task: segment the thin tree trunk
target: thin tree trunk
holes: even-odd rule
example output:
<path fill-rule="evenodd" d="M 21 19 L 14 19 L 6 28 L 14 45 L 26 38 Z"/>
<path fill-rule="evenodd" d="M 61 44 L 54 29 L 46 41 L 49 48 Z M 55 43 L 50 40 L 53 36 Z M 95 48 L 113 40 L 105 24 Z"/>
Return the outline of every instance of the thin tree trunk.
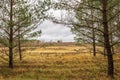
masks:
<path fill-rule="evenodd" d="M 9 68 L 13 68 L 13 18 L 12 20 L 13 14 L 13 0 L 10 0 L 10 29 L 9 42 Z"/>
<path fill-rule="evenodd" d="M 96 56 L 96 49 L 95 36 L 95 31 L 94 26 L 94 22 L 92 21 L 92 30 L 93 42 L 93 55 Z M 94 18 L 93 15 L 93 11 L 91 10 L 92 15 L 92 19 Z"/>
<path fill-rule="evenodd" d="M 95 37 L 95 33 L 94 24 L 93 27 L 92 31 L 93 39 L 93 55 L 96 56 L 96 48 Z"/>
<path fill-rule="evenodd" d="M 111 34 L 110 37 L 111 44 L 113 44 L 113 34 Z M 112 31 L 112 23 L 110 21 L 110 29 L 109 29 L 111 33 Z M 116 53 L 114 51 L 114 46 L 111 47 L 112 53 L 112 54 Z M 111 13 L 110 14 L 109 12 L 110 16 L 112 16 Z"/>
<path fill-rule="evenodd" d="M 20 30 L 18 30 L 18 44 L 19 56 L 20 62 L 22 60 L 22 56 L 21 45 L 20 34 Z"/>
<path fill-rule="evenodd" d="M 96 56 L 96 48 L 95 35 L 94 22 L 94 15 L 93 17 L 94 13 L 93 9 L 91 9 L 91 13 L 92 23 L 91 22 L 92 30 L 92 39 L 93 51 L 93 56 Z M 92 1 L 91 4 L 93 5 Z M 90 4 L 89 3 L 89 5 L 90 5 Z"/>
<path fill-rule="evenodd" d="M 110 43 L 109 39 L 110 41 L 109 36 L 109 30 L 107 18 L 107 0 L 102 0 L 103 8 L 103 22 L 104 34 L 104 38 L 105 46 L 107 54 L 108 64 L 108 77 L 109 75 L 112 79 L 114 76 L 114 68 L 113 59 L 113 55 L 111 49 Z"/>

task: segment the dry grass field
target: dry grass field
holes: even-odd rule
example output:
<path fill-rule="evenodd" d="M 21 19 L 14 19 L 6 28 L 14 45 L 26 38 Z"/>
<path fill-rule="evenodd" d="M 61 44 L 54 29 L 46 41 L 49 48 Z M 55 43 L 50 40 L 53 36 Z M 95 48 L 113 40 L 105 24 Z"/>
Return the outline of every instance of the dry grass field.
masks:
<path fill-rule="evenodd" d="M 13 70 L 9 69 L 6 62 L 0 63 L 0 80 L 110 80 L 110 79 L 107 75 L 107 61 L 106 57 L 100 54 L 96 54 L 98 55 L 95 57 L 91 54 L 89 49 L 87 47 L 71 46 L 52 46 L 50 47 L 46 47 L 38 48 L 40 47 L 27 48 L 28 50 L 23 53 L 23 60 L 21 61 L 20 62 L 18 58 L 15 58 L 14 63 L 14 68 Z M 114 54 L 115 72 L 115 79 L 113 80 L 120 80 L 120 55 L 116 54 L 115 56 Z"/>

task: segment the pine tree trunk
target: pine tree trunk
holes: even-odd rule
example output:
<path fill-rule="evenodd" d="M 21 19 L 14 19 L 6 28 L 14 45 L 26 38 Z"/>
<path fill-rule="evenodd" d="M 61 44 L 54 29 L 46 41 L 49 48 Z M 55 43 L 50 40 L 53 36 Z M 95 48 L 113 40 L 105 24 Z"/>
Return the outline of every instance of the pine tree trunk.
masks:
<path fill-rule="evenodd" d="M 111 34 L 110 37 L 111 44 L 113 44 L 113 34 Z M 111 33 L 112 31 L 112 22 L 110 22 L 110 29 L 109 29 Z M 111 47 L 112 53 L 112 54 L 116 53 L 114 51 L 114 46 Z M 110 16 L 113 16 L 111 14 L 113 13 L 109 13 Z"/>
<path fill-rule="evenodd" d="M 109 35 L 109 30 L 107 18 L 107 0 L 102 0 L 103 6 L 103 22 L 104 34 L 104 38 L 105 46 L 107 54 L 108 64 L 108 77 L 109 75 L 112 79 L 114 76 L 114 68 L 113 59 L 113 55 L 111 49 Z"/>
<path fill-rule="evenodd" d="M 96 56 L 96 48 L 95 37 L 95 30 L 93 26 L 93 55 Z"/>
<path fill-rule="evenodd" d="M 9 49 L 9 68 L 13 68 L 13 50 L 10 46 Z"/>
<path fill-rule="evenodd" d="M 12 20 L 13 11 L 12 6 L 13 8 L 13 1 L 11 0 L 10 3 L 10 29 L 9 42 L 9 68 L 13 68 L 13 18 Z"/>
<path fill-rule="evenodd" d="M 91 9 L 91 13 L 92 23 L 92 39 L 93 43 L 92 41 L 93 49 L 93 56 L 96 56 L 96 44 L 95 39 L 95 35 L 94 22 L 94 18 L 93 14 L 94 16 L 93 9 Z M 93 5 L 92 1 L 91 4 Z"/>
<path fill-rule="evenodd" d="M 19 52 L 19 56 L 20 62 L 22 60 L 22 56 L 21 45 L 20 34 L 20 30 L 18 30 L 18 46 Z"/>
<path fill-rule="evenodd" d="M 94 22 L 92 21 L 92 30 L 93 42 L 93 55 L 96 56 L 96 49 L 95 36 L 95 31 L 94 26 Z M 92 15 L 92 19 L 93 19 L 93 13 Z"/>

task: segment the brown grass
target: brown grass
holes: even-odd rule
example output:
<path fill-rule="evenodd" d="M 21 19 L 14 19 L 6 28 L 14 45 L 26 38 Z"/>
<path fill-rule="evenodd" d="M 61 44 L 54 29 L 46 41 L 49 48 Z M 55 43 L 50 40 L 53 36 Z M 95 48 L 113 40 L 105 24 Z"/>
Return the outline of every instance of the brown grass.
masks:
<path fill-rule="evenodd" d="M 52 47 L 40 48 L 29 49 L 29 51 L 24 52 L 24 56 L 23 61 L 20 61 L 16 58 L 15 57 L 14 64 L 14 69 L 12 70 L 8 68 L 6 63 L 1 63 L 0 66 L 0 80 L 110 80 L 107 75 L 107 59 L 103 55 L 97 54 L 96 58 L 95 56 L 94 58 L 92 54 L 88 53 L 90 52 L 86 53 L 76 52 L 77 49 L 82 49 L 82 47 L 71 46 L 65 47 L 67 46 L 56 46 Z M 115 79 L 113 80 L 119 80 L 120 78 L 120 55 L 114 55 L 115 71 Z M 87 49 L 84 47 L 83 47 L 83 48 Z M 90 50 L 85 50 L 88 51 Z M 44 52 L 45 51 L 47 52 Z M 49 54 L 50 53 L 52 54 Z"/>

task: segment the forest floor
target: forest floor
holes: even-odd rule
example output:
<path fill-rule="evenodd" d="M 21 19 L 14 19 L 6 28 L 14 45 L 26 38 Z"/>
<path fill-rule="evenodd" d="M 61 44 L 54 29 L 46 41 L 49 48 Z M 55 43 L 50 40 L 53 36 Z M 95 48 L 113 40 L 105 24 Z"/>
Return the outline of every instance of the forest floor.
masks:
<path fill-rule="evenodd" d="M 8 63 L 4 61 L 3 60 L 1 64 L 0 62 L 0 80 L 111 80 L 107 75 L 107 57 L 103 56 L 105 55 L 97 54 L 95 58 L 92 53 L 91 54 L 87 47 L 72 46 L 53 46 L 49 47 L 44 47 L 40 48 L 38 47 L 28 48 L 28 50 L 24 52 L 23 53 L 23 60 L 21 61 L 20 62 L 19 57 L 15 56 L 14 61 L 14 69 L 9 69 L 8 67 Z M 120 55 L 115 53 L 114 58 L 115 72 L 115 76 L 114 80 L 120 80 Z"/>

